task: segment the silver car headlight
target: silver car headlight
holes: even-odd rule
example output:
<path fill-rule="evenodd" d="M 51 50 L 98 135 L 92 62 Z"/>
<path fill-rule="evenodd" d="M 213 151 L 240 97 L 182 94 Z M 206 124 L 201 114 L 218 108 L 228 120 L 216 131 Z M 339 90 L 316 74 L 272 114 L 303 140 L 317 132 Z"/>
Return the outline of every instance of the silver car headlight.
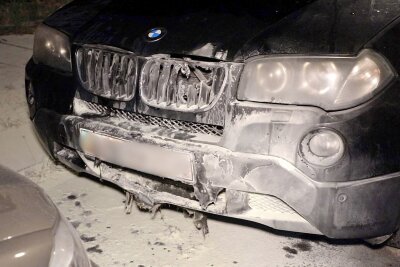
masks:
<path fill-rule="evenodd" d="M 70 42 L 68 36 L 63 33 L 45 25 L 41 23 L 38 27 L 35 32 L 34 40 L 33 55 L 33 60 L 37 63 L 41 63 L 52 67 L 56 69 L 68 72 L 72 71 Z"/>
<path fill-rule="evenodd" d="M 238 99 L 259 102 L 317 106 L 327 110 L 339 110 L 354 107 L 370 99 L 389 83 L 395 75 L 391 67 L 382 56 L 371 50 L 364 49 L 357 57 L 299 56 L 287 56 L 263 58 L 256 58 L 245 65 L 238 89 Z"/>
<path fill-rule="evenodd" d="M 75 229 L 60 215 L 59 223 L 55 233 L 54 239 L 54 243 L 50 261 L 49 267 L 90 267 L 91 265 L 88 259 L 85 251 L 78 235 Z"/>

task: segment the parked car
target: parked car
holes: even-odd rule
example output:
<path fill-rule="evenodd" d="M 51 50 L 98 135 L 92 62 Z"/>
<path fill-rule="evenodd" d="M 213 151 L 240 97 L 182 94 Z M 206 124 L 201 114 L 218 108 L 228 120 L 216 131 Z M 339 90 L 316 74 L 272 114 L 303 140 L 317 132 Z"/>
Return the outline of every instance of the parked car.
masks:
<path fill-rule="evenodd" d="M 63 217 L 48 196 L 36 184 L 24 177 L 1 166 L 0 167 L 0 266 L 6 266 L 11 267 L 24 266 L 41 267 L 45 266 L 54 267 L 89 267 L 91 266 L 81 242 L 78 234 L 68 221 Z"/>
<path fill-rule="evenodd" d="M 148 208 L 167 203 L 191 210 L 254 221 L 277 229 L 322 235 L 334 238 L 385 239 L 398 230 L 400 219 L 400 88 L 398 74 L 400 67 L 400 4 L 394 0 L 359 1 L 333 0 L 264 1 L 260 3 L 241 1 L 221 1 L 163 2 L 94 0 L 90 1 L 73 1 L 46 19 L 36 30 L 33 55 L 26 68 L 26 92 L 31 118 L 44 145 L 52 157 L 77 171 L 91 174 L 116 184 L 130 193 L 141 207 Z"/>

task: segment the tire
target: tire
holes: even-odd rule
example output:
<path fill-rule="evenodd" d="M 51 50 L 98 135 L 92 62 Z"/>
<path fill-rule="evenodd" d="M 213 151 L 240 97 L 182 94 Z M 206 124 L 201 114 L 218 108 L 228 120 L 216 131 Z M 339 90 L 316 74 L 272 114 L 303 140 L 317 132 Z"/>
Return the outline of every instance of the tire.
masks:
<path fill-rule="evenodd" d="M 398 231 L 394 234 L 393 235 L 388 241 L 386 244 L 388 246 L 394 247 L 395 248 L 400 249 L 400 230 Z"/>

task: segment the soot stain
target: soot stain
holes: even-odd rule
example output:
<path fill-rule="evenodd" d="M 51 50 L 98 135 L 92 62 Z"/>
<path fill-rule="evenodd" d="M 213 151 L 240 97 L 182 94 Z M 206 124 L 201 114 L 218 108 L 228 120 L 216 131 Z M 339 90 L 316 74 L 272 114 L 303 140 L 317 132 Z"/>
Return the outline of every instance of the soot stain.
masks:
<path fill-rule="evenodd" d="M 303 241 L 296 243 L 292 246 L 294 247 L 301 251 L 305 252 L 306 251 L 311 251 L 312 247 L 310 243 Z"/>
<path fill-rule="evenodd" d="M 87 252 L 92 253 L 97 253 L 101 254 L 103 251 L 104 250 L 100 249 L 99 245 L 98 245 L 91 247 L 87 248 Z"/>
<path fill-rule="evenodd" d="M 87 242 L 91 242 L 96 240 L 96 237 L 92 236 L 94 237 L 90 237 L 85 235 L 81 235 L 80 237 L 82 241 Z"/>
<path fill-rule="evenodd" d="M 295 257 L 291 254 L 286 254 L 285 257 L 291 259 Z"/>
<path fill-rule="evenodd" d="M 73 194 L 69 194 L 67 197 L 67 199 L 72 200 L 73 200 L 77 199 L 77 196 Z"/>
<path fill-rule="evenodd" d="M 289 253 L 292 254 L 296 255 L 298 252 L 296 249 L 286 246 L 282 248 L 284 249 L 282 250 L 284 250 Z"/>
<path fill-rule="evenodd" d="M 81 223 L 80 221 L 72 221 L 71 223 L 72 225 L 75 229 L 78 228 Z"/>

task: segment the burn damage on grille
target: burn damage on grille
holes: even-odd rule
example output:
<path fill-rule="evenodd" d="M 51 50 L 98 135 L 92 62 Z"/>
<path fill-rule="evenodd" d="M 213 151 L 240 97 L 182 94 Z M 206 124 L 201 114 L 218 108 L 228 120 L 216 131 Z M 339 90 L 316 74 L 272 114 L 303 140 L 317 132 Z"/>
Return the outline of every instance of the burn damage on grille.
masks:
<path fill-rule="evenodd" d="M 236 90 L 236 84 L 242 69 L 242 64 L 223 62 L 201 61 L 188 58 L 173 58 L 169 55 L 156 55 L 149 57 L 138 56 L 128 51 L 112 47 L 99 45 L 81 45 L 76 47 L 75 58 L 77 74 L 79 82 L 76 97 L 85 101 L 117 109 L 121 111 L 140 114 L 155 117 L 175 120 L 174 126 L 180 122 L 186 123 L 224 127 L 226 110 L 230 108 L 227 103 L 232 100 Z"/>
<path fill-rule="evenodd" d="M 140 80 L 140 91 L 143 101 L 147 104 L 154 107 L 187 112 L 198 112 L 212 107 L 221 95 L 227 82 L 228 74 L 228 70 L 226 66 L 217 63 L 197 62 L 189 59 L 185 60 L 159 59 L 154 58 L 147 61 L 143 68 Z"/>
<path fill-rule="evenodd" d="M 130 101 L 134 96 L 136 91 L 137 69 L 137 59 L 128 52 L 120 50 L 116 51 L 112 51 L 105 49 L 97 49 L 93 47 L 82 47 L 76 50 L 76 59 L 79 78 L 83 87 L 94 94 L 103 97 L 123 101 Z"/>

